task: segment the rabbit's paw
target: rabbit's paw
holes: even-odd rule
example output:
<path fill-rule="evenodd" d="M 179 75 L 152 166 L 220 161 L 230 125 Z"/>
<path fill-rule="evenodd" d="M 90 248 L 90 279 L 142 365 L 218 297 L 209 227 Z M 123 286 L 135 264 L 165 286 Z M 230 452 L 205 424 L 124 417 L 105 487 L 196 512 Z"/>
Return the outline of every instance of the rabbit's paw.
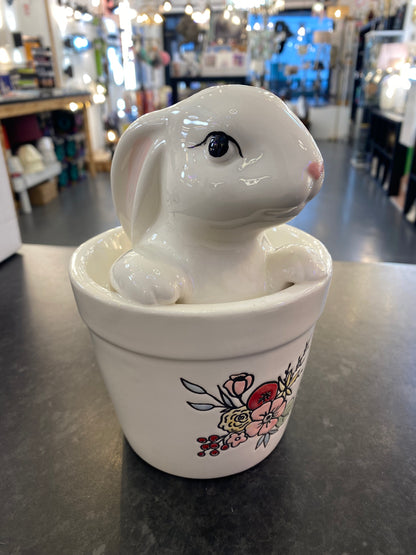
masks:
<path fill-rule="evenodd" d="M 272 289 L 276 291 L 283 288 L 289 284 L 301 283 L 307 281 L 317 281 L 326 277 L 330 271 L 325 262 L 325 257 L 319 251 L 305 245 L 286 245 L 277 249 L 268 256 L 268 268 L 269 278 Z"/>
<path fill-rule="evenodd" d="M 172 265 L 161 260 L 156 260 L 143 254 L 133 251 L 129 251 L 118 259 L 112 266 L 110 273 L 110 279 L 112 287 L 124 298 L 147 305 L 167 305 L 186 301 L 191 292 L 190 281 L 180 270 Z"/>

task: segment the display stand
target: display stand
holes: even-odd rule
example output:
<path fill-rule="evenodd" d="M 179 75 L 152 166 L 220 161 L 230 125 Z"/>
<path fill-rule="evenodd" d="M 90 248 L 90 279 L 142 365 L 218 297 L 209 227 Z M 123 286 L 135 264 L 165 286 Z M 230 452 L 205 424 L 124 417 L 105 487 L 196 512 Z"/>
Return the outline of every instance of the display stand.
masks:
<path fill-rule="evenodd" d="M 407 148 L 399 142 L 400 131 L 403 117 L 397 114 L 382 111 L 377 109 L 372 109 L 370 117 L 370 135 L 369 139 L 371 158 L 377 158 L 376 171 L 376 179 L 384 186 L 386 183 L 386 191 L 389 196 L 395 196 L 399 195 L 401 179 L 404 174 L 406 160 Z"/>
<path fill-rule="evenodd" d="M 92 177 L 96 176 L 96 170 L 92 153 L 91 137 L 89 130 L 88 112 L 90 104 L 90 92 L 68 91 L 56 89 L 40 91 L 36 91 L 26 94 L 13 97 L 5 97 L 0 99 L 0 121 L 9 118 L 38 113 L 64 109 L 69 109 L 70 102 L 78 105 L 82 111 L 83 115 L 83 130 L 85 135 L 87 154 L 89 162 L 88 168 Z M 13 190 L 18 193 L 21 203 L 22 211 L 26 213 L 31 212 L 31 207 L 27 189 L 59 174 L 61 169 L 59 162 L 46 167 L 45 171 L 12 179 Z"/>
<path fill-rule="evenodd" d="M 63 109 L 69 109 L 69 104 L 72 103 L 78 104 L 83 113 L 84 125 L 84 129 L 90 173 L 94 177 L 96 172 L 92 154 L 91 136 L 89 130 L 88 110 L 90 105 L 91 98 L 89 92 L 69 91 L 53 89 L 40 92 L 33 91 L 33 94 L 26 94 L 22 96 L 0 98 L 0 121 L 7 118 Z"/>
<path fill-rule="evenodd" d="M 405 201 L 404 207 L 403 211 L 405 215 L 408 215 L 414 206 L 416 202 L 416 145 L 413 154 L 412 162 L 409 176 Z M 414 223 L 416 227 L 416 220 L 415 218 Z"/>
<path fill-rule="evenodd" d="M 62 169 L 60 162 L 54 162 L 45 166 L 45 170 L 30 174 L 23 174 L 19 176 L 11 178 L 14 192 L 18 193 L 19 197 L 20 206 L 23 213 L 32 213 L 31 204 L 28 192 L 28 189 L 59 175 Z"/>

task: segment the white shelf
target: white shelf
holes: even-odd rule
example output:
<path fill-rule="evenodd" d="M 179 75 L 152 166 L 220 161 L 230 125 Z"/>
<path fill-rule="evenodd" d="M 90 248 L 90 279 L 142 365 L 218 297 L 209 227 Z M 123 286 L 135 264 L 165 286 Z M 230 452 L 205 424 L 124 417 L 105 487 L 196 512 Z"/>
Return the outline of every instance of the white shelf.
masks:
<path fill-rule="evenodd" d="M 61 162 L 56 161 L 50 164 L 46 165 L 44 170 L 29 174 L 22 174 L 22 176 L 12 178 L 12 182 L 14 191 L 19 194 L 22 211 L 25 213 L 31 213 L 31 207 L 27 189 L 28 189 L 44 182 L 60 174 L 62 170 Z"/>
<path fill-rule="evenodd" d="M 60 174 L 62 170 L 61 163 L 57 161 L 50 164 L 46 165 L 44 170 L 42 171 L 29 174 L 23 174 L 22 177 L 26 185 L 26 189 L 32 187 L 48 180 Z"/>

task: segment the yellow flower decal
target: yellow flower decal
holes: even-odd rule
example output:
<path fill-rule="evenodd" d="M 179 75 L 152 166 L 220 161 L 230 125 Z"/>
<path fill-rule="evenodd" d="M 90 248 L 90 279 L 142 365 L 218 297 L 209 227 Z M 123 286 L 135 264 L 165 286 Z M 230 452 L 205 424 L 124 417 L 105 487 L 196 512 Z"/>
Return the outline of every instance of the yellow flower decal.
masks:
<path fill-rule="evenodd" d="M 247 426 L 251 421 L 250 415 L 251 411 L 245 406 L 232 409 L 227 411 L 222 414 L 220 422 L 218 425 L 223 430 L 231 432 L 242 432 Z"/>

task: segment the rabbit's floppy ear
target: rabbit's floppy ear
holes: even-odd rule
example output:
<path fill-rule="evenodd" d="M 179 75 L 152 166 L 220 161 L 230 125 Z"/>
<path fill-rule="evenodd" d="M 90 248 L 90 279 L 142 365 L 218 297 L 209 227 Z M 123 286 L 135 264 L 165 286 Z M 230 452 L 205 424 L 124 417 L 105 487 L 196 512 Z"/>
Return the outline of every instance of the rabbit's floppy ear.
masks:
<path fill-rule="evenodd" d="M 148 228 L 155 220 L 160 208 L 161 198 L 161 158 L 163 146 L 166 142 L 165 134 L 167 119 L 167 110 L 162 110 L 144 115 L 130 125 L 121 137 L 114 154 L 111 170 L 111 185 L 114 204 L 123 229 L 132 242 L 136 243 Z"/>

